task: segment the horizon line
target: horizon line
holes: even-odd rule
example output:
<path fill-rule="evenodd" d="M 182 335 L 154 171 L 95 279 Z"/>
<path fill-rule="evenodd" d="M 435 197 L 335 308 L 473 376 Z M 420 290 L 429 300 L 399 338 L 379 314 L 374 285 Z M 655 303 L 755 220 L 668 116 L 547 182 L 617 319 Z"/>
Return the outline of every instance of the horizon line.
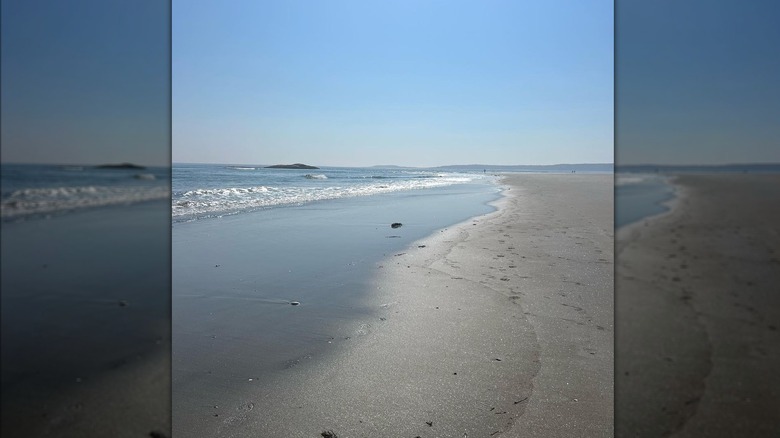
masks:
<path fill-rule="evenodd" d="M 446 167 L 463 166 L 486 167 L 518 167 L 522 166 L 529 167 L 569 166 L 594 165 L 610 165 L 614 166 L 614 162 L 585 162 L 581 163 L 565 163 L 543 164 L 490 164 L 480 163 L 454 164 L 423 166 L 384 164 L 360 165 L 319 165 L 326 167 L 353 167 L 357 168 L 364 167 L 391 167 L 414 168 L 427 168 Z M 170 164 L 201 164 L 224 165 L 241 165 L 264 166 L 275 165 L 264 163 L 260 164 L 254 163 L 229 163 L 207 162 L 196 162 L 174 161 Z M 297 162 L 295 163 L 277 163 L 280 164 L 305 164 Z"/>
<path fill-rule="evenodd" d="M 668 167 L 715 167 L 738 166 L 757 166 L 776 165 L 780 165 L 780 161 L 766 162 L 736 162 L 712 164 L 670 164 L 650 163 L 628 164 L 615 164 L 616 167 L 636 167 L 645 166 Z"/>

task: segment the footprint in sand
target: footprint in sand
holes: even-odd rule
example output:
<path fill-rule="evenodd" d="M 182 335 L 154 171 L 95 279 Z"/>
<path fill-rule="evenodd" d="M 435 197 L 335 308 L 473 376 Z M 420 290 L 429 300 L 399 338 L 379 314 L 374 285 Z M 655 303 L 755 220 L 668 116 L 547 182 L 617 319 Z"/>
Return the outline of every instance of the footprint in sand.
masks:
<path fill-rule="evenodd" d="M 254 409 L 255 405 L 253 402 L 248 402 L 241 405 L 236 408 L 238 412 L 236 415 L 232 415 L 222 420 L 224 425 L 228 426 L 232 426 L 237 423 L 241 423 L 247 419 L 247 414 Z"/>
<path fill-rule="evenodd" d="M 370 327 L 371 328 L 370 324 L 365 323 L 360 325 L 360 326 L 356 331 L 356 335 L 361 336 L 367 335 L 370 331 Z"/>

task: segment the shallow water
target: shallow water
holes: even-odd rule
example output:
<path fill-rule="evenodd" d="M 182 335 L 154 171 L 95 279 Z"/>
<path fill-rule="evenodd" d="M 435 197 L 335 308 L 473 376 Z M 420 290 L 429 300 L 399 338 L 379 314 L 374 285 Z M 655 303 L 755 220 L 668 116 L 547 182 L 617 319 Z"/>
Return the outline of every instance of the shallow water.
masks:
<path fill-rule="evenodd" d="M 674 187 L 667 182 L 666 178 L 657 175 L 626 173 L 616 174 L 615 195 L 615 228 L 617 229 L 651 216 L 666 212 L 669 208 L 664 204 L 674 198 Z"/>
<path fill-rule="evenodd" d="M 359 320 L 376 311 L 362 300 L 371 292 L 370 279 L 381 266 L 415 241 L 431 234 L 436 230 L 494 210 L 487 203 L 498 198 L 498 187 L 491 184 L 460 184 L 438 188 L 341 199 L 173 224 L 173 362 L 174 422 L 185 422 L 193 415 L 200 415 L 216 393 L 243 390 L 248 382 L 261 379 L 304 361 L 314 360 L 331 351 L 351 336 L 361 336 Z M 393 222 L 403 223 L 399 229 L 390 227 Z M 290 301 L 298 301 L 301 305 L 291 306 Z"/>
<path fill-rule="evenodd" d="M 206 164 L 176 164 L 173 168 L 173 186 L 172 213 L 174 222 L 178 222 L 245 213 L 266 209 L 309 204 L 324 201 L 451 186 L 471 182 L 495 181 L 496 177 L 482 172 L 447 171 L 439 169 L 393 168 L 358 168 L 326 167 L 319 169 L 271 169 L 260 166 L 239 166 Z"/>
<path fill-rule="evenodd" d="M 152 357 L 167 355 L 170 350 L 170 253 L 169 249 L 170 229 L 169 202 L 161 201 L 80 210 L 43 219 L 2 223 L 2 343 L 3 431 L 18 436 L 21 428 L 26 436 L 31 428 L 68 414 L 54 400 L 80 407 L 78 412 L 87 421 L 97 407 L 84 404 L 83 395 L 88 387 L 91 394 L 117 393 L 128 387 L 138 388 L 161 400 L 169 397 L 168 386 L 147 388 L 138 382 L 123 380 L 117 372 L 145 363 Z M 153 423 L 158 427 L 157 420 L 132 413 L 127 418 L 132 430 Z M 167 367 L 152 372 L 167 374 Z"/>

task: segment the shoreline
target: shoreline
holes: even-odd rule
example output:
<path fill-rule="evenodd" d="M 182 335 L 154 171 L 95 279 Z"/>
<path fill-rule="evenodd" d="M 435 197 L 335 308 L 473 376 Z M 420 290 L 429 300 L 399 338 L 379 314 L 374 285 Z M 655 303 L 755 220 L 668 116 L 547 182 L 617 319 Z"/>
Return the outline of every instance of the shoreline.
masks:
<path fill-rule="evenodd" d="M 260 434 L 308 438 L 330 429 L 343 438 L 354 436 L 523 436 L 528 433 L 554 435 L 604 436 L 612 434 L 612 175 L 565 175 L 506 175 L 503 196 L 492 203 L 500 209 L 467 220 L 410 243 L 407 250 L 389 256 L 378 264 L 370 286 L 379 293 L 364 297 L 369 313 L 343 346 L 321 360 L 301 363 L 277 372 L 255 390 L 230 395 L 222 404 L 204 410 L 202 418 L 188 423 L 190 428 L 216 436 L 254 436 Z"/>
<path fill-rule="evenodd" d="M 403 251 L 411 242 L 436 230 L 435 224 L 448 226 L 476 213 L 494 210 L 485 203 L 496 198 L 495 186 L 473 187 L 466 185 L 425 191 L 357 198 L 236 215 L 216 220 L 176 224 L 173 235 L 174 265 L 174 431 L 185 435 L 198 433 L 226 415 L 207 406 L 249 406 L 240 397 L 253 391 L 265 391 L 279 377 L 305 368 L 311 363 L 330 360 L 368 331 L 362 324 L 379 310 L 370 306 L 366 297 L 372 295 L 371 277 L 384 258 Z M 391 229 L 390 223 L 403 222 L 401 229 Z M 300 305 L 290 306 L 290 301 L 299 301 Z"/>
<path fill-rule="evenodd" d="M 84 210 L 43 219 L 6 223 L 2 226 L 3 406 L 2 434 L 67 437 L 107 435 L 121 437 L 144 435 L 154 431 L 168 435 L 170 430 L 169 403 L 170 302 L 166 295 L 169 286 L 169 273 L 160 269 L 168 264 L 168 201 L 155 201 L 147 203 Z"/>
<path fill-rule="evenodd" d="M 616 229 L 615 238 L 616 245 L 615 246 L 616 251 L 615 255 L 619 256 L 626 242 L 634 240 L 638 237 L 644 227 L 652 226 L 655 222 L 675 213 L 679 209 L 681 204 L 686 202 L 686 197 L 690 195 L 685 188 L 676 183 L 676 179 L 678 175 L 664 175 L 664 184 L 668 184 L 672 189 L 672 198 L 661 203 L 667 210 L 659 213 L 644 217 L 621 227 Z"/>
<path fill-rule="evenodd" d="M 617 435 L 700 436 L 772 436 L 779 423 L 772 409 L 780 401 L 772 388 L 779 384 L 772 371 L 779 365 L 777 328 L 772 322 L 780 318 L 774 285 L 779 281 L 775 251 L 780 247 L 776 226 L 780 221 L 778 202 L 779 175 L 680 174 L 672 181 L 678 188 L 677 201 L 669 212 L 649 219 L 638 226 L 618 233 L 618 262 L 616 266 L 616 292 L 617 314 L 616 401 L 619 407 L 616 417 Z"/>
<path fill-rule="evenodd" d="M 653 174 L 638 174 L 642 176 L 648 176 L 661 179 L 664 185 L 670 186 L 672 197 L 664 201 L 653 203 L 656 205 L 660 205 L 666 208 L 667 210 L 641 217 L 640 218 L 616 228 L 616 236 L 622 233 L 625 234 L 625 230 L 629 229 L 633 230 L 639 228 L 639 225 L 649 224 L 648 221 L 653 220 L 671 212 L 677 205 L 679 196 L 681 194 L 680 187 L 674 184 L 675 175 L 666 175 L 660 176 Z M 616 187 L 616 199 L 617 197 L 617 185 Z"/>

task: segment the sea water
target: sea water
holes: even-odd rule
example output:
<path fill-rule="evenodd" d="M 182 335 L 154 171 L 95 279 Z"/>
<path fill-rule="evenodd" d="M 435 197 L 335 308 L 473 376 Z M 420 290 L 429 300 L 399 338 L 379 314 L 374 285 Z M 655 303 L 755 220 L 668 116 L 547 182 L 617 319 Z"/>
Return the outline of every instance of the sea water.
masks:
<path fill-rule="evenodd" d="M 755 164 L 695 165 L 627 165 L 619 166 L 615 179 L 615 228 L 617 229 L 669 210 L 668 202 L 675 197 L 675 189 L 669 179 L 675 175 L 688 174 L 763 174 L 780 173 L 780 163 L 760 163 Z"/>
<path fill-rule="evenodd" d="M 175 164 L 173 168 L 173 188 L 172 211 L 174 223 L 237 214 L 278 207 L 303 205 L 315 202 L 445 187 L 459 184 L 492 182 L 498 179 L 481 171 L 451 172 L 436 169 L 390 168 L 361 168 L 327 167 L 309 170 L 299 169 L 278 169 L 244 165 L 219 165 Z"/>
<path fill-rule="evenodd" d="M 663 175 L 639 173 L 617 173 L 615 179 L 615 228 L 617 229 L 655 215 L 663 213 L 670 208 L 665 204 L 674 197 L 674 188 L 668 181 L 668 177 Z"/>
<path fill-rule="evenodd" d="M 0 184 L 2 191 L 0 198 L 0 217 L 4 221 L 39 219 L 91 208 L 130 205 L 142 202 L 165 200 L 170 197 L 170 169 L 165 167 L 154 167 L 139 169 L 111 168 L 103 168 L 95 166 L 75 165 L 2 164 Z"/>
<path fill-rule="evenodd" d="M 0 243 L 2 338 L 3 431 L 44 426 L 54 419 L 72 416 L 71 406 L 84 406 L 78 413 L 87 419 L 98 414 L 96 407 L 85 402 L 85 398 L 126 392 L 128 388 L 136 388 L 150 398 L 166 399 L 170 393 L 167 385 L 145 387 L 137 381 L 169 374 L 170 341 L 170 172 L 168 168 L 123 169 L 82 166 L 3 164 L 1 168 L 2 195 L 0 199 Z M 155 416 L 133 415 L 131 428 L 163 428 Z M 153 375 L 129 378 L 128 370 L 149 369 Z"/>

